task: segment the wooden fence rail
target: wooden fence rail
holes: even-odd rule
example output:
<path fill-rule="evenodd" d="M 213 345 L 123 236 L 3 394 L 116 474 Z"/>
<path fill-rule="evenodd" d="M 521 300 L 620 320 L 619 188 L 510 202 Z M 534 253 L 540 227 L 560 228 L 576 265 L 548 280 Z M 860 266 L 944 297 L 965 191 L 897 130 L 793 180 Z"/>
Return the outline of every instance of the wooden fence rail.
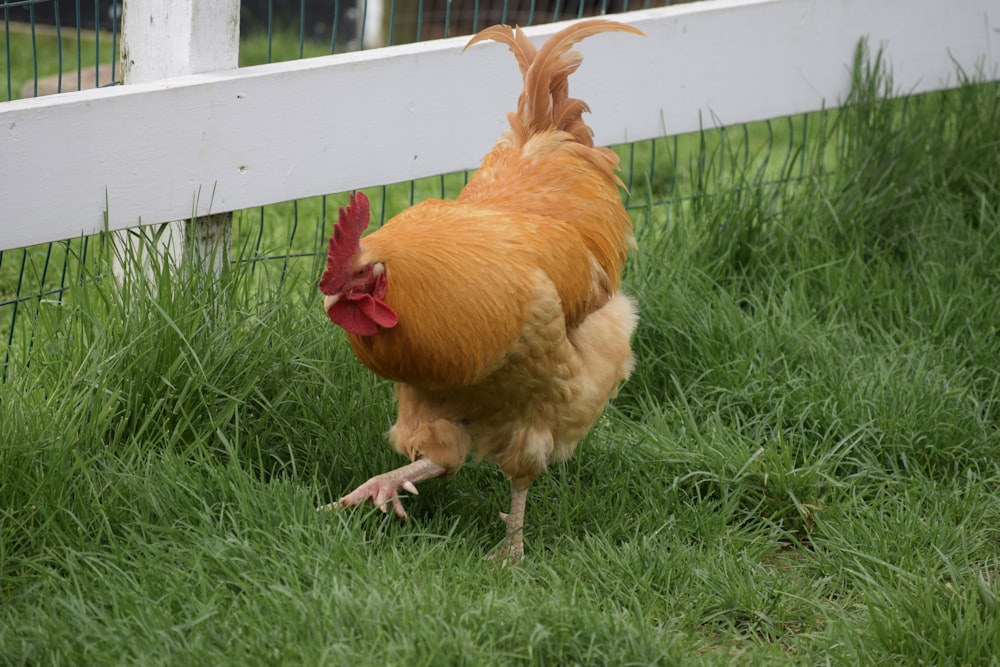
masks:
<path fill-rule="evenodd" d="M 505 112 L 514 107 L 521 82 L 513 58 L 498 44 L 479 45 L 462 54 L 467 38 L 463 37 L 247 68 L 223 70 L 0 104 L 0 251 L 99 231 L 166 222 L 476 167 L 505 124 Z M 990 80 L 998 78 L 995 52 L 1000 46 L 1000 0 L 713 0 L 615 15 L 647 32 L 645 39 L 623 34 L 599 35 L 580 45 L 586 61 L 572 82 L 574 95 L 590 103 L 598 143 L 623 143 L 696 130 L 700 125 L 731 124 L 802 113 L 837 104 L 847 93 L 854 50 L 860 37 L 883 47 L 900 93 L 917 93 L 955 85 L 959 68 Z M 561 26 L 551 23 L 525 31 L 540 41 Z"/>

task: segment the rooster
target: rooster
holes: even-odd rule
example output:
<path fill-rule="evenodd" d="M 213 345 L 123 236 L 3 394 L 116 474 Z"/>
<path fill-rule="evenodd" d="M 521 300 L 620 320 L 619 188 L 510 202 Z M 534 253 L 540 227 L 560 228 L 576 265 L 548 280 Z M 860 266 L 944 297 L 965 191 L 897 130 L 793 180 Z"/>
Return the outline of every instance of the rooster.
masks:
<path fill-rule="evenodd" d="M 497 24 L 480 32 L 465 47 L 490 39 L 507 45 L 518 61 L 524 84 L 515 113 L 508 113 L 509 125 L 455 201 L 428 200 L 407 209 L 362 239 L 371 214 L 368 199 L 359 191 L 341 211 L 329 242 L 326 270 L 319 283 L 329 319 L 344 329 L 356 357 L 375 374 L 395 381 L 399 416 L 387 435 L 393 447 L 412 462 L 395 470 L 376 476 L 325 509 L 352 507 L 370 500 L 385 513 L 389 505 L 401 520 L 407 517 L 398 492 L 416 494 L 418 481 L 454 475 L 470 453 L 498 464 L 511 483 L 511 508 L 501 515 L 508 535 L 494 555 L 505 564 L 522 560 L 524 515 L 529 486 L 551 463 L 567 460 L 632 370 L 631 336 L 638 318 L 634 301 L 619 290 L 628 248 L 634 244 L 631 221 L 620 199 L 617 156 L 610 149 L 594 147 L 591 130 L 582 119 L 587 103 L 568 97 L 568 79 L 583 59 L 569 48 L 585 37 L 608 31 L 643 33 L 633 27 L 606 20 L 588 20 L 566 27 L 537 50 L 520 29 Z"/>

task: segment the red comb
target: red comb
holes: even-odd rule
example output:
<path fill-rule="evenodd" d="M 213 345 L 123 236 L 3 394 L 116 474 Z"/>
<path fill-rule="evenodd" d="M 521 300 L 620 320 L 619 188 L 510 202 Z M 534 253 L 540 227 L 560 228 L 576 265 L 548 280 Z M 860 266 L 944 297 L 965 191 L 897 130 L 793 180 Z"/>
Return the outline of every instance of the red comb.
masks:
<path fill-rule="evenodd" d="M 362 234 L 369 224 L 370 212 L 370 202 L 363 192 L 358 192 L 350 196 L 349 206 L 339 208 L 339 219 L 333 228 L 333 232 L 329 239 L 329 245 L 326 270 L 319 282 L 319 288 L 324 294 L 335 295 L 343 285 L 349 273 L 352 259 L 359 249 L 359 242 Z"/>

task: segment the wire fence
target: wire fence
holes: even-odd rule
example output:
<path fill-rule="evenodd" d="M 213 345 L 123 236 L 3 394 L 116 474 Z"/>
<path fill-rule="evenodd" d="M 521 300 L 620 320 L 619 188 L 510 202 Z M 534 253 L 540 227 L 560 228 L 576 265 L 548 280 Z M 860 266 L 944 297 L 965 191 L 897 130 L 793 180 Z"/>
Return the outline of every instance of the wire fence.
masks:
<path fill-rule="evenodd" d="M 627 0 L 389 0 L 379 6 L 369 0 L 243 0 L 241 14 L 240 66 L 245 66 L 470 33 L 497 22 L 523 25 L 668 5 L 671 1 Z M 6 100 L 115 84 L 120 3 L 109 0 L 0 0 L 4 35 L 3 56 Z M 660 211 L 678 198 L 695 197 L 707 180 L 709 168 L 703 158 L 712 151 L 733 162 L 748 164 L 779 179 L 795 178 L 795 157 L 809 130 L 809 118 L 802 116 L 735 128 L 712 129 L 691 137 L 668 137 L 615 147 L 622 159 L 622 177 L 629 191 L 626 204 L 636 218 L 666 219 Z M 110 251 L 104 236 L 92 236 L 0 252 L 0 340 L 5 342 L 0 379 L 5 382 L 13 364 L 28 363 L 38 320 L 73 287 L 101 277 L 98 258 Z M 233 219 L 233 246 L 230 261 L 276 273 L 281 283 L 296 271 L 306 274 L 315 268 L 324 248 L 329 213 L 346 200 L 343 193 L 235 212 Z M 459 172 L 370 190 L 374 221 L 382 221 L 415 202 L 428 197 L 452 198 L 458 194 L 470 174 Z M 677 180 L 681 165 L 693 160 L 696 175 L 683 184 Z"/>

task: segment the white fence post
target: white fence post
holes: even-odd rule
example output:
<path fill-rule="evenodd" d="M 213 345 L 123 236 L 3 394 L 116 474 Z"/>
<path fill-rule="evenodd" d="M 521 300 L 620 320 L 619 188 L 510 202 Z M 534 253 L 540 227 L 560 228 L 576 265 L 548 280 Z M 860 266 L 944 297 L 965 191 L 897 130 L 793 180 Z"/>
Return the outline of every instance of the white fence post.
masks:
<path fill-rule="evenodd" d="M 238 68 L 240 0 L 123 0 L 121 55 L 122 79 L 125 85 L 143 83 L 192 74 Z M 165 258 L 170 255 L 177 265 L 182 261 L 196 262 L 219 275 L 228 257 L 231 226 L 231 212 L 198 217 L 192 220 L 166 223 L 153 233 Z M 142 241 L 131 234 L 146 233 L 146 227 L 120 233 L 134 253 L 142 253 Z M 202 192 L 197 196 L 211 198 L 213 192 Z"/>

